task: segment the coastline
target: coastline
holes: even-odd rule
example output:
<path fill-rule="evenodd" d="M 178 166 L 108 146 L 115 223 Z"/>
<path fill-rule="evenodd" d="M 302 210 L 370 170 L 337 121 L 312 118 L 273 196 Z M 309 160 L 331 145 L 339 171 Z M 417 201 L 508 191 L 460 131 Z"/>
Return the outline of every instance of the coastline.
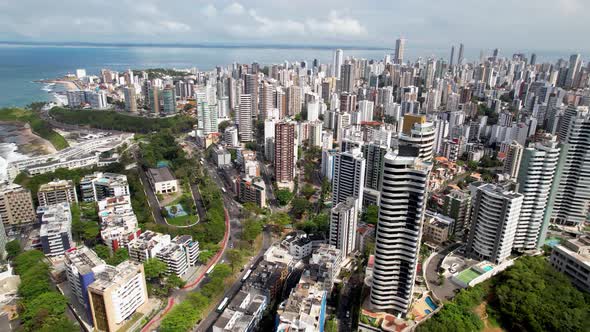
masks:
<path fill-rule="evenodd" d="M 51 142 L 35 134 L 31 129 L 28 124 L 18 121 L 0 121 L 0 126 L 7 135 L 0 135 L 0 144 L 5 143 L 11 143 L 16 144 L 17 148 L 16 152 L 23 155 L 30 157 L 55 153 L 57 150 Z"/>
<path fill-rule="evenodd" d="M 80 89 L 76 83 L 74 81 L 61 79 L 44 79 L 46 80 L 41 80 L 33 81 L 37 83 L 50 84 L 59 84 L 63 86 L 64 86 L 67 91 L 78 90 Z"/>

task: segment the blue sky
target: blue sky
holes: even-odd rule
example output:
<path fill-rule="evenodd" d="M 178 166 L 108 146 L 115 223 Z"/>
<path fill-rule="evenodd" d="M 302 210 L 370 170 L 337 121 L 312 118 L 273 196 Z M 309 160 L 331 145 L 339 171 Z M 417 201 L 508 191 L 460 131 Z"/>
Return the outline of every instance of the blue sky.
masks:
<path fill-rule="evenodd" d="M 410 1 L 390 0 L 339 1 L 327 0 L 222 1 L 154 0 L 68 0 L 50 1 L 28 0 L 0 0 L 0 40 L 21 41 L 139 42 L 168 43 L 239 43 L 312 44 L 392 47 L 396 38 L 402 36 L 417 47 L 444 47 L 461 42 L 473 48 L 493 48 L 585 51 L 590 34 L 590 0 L 414 0 Z"/>

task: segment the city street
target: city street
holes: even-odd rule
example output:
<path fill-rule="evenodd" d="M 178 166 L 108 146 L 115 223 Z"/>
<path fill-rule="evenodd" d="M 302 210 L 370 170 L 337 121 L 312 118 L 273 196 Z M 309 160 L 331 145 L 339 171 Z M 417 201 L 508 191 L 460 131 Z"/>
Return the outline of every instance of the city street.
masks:
<path fill-rule="evenodd" d="M 438 299 L 443 300 L 448 300 L 453 298 L 455 294 L 455 290 L 460 288 L 448 280 L 441 285 L 439 285 L 439 276 L 438 269 L 446 255 L 447 255 L 453 250 L 459 247 L 459 244 L 454 244 L 447 247 L 435 254 L 424 268 L 426 269 L 425 272 L 428 285 L 430 289 Z"/>

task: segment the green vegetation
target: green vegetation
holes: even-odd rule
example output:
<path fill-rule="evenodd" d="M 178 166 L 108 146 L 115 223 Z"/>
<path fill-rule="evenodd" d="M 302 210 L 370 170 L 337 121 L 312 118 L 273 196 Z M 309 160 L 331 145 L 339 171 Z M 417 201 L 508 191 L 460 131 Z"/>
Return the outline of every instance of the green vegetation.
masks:
<path fill-rule="evenodd" d="M 378 220 L 379 210 L 378 206 L 374 205 L 369 205 L 363 213 L 362 215 L 362 219 L 365 223 L 369 224 L 376 225 Z"/>
<path fill-rule="evenodd" d="M 475 307 L 481 304 L 484 300 L 488 302 L 487 309 L 488 321 L 497 322 L 503 328 L 510 331 L 585 331 L 590 324 L 590 300 L 581 292 L 574 288 L 566 276 L 553 269 L 543 256 L 523 257 L 517 260 L 514 265 L 496 277 L 473 288 L 462 290 L 452 301 L 448 303 L 435 315 L 418 328 L 418 332 L 431 331 L 479 331 L 483 329 L 484 324 L 475 312 Z"/>
<path fill-rule="evenodd" d="M 123 248 L 118 248 L 113 254 L 107 246 L 102 244 L 97 244 L 93 249 L 98 256 L 105 261 L 109 265 L 115 266 L 128 259 L 129 259 L 129 254 L 127 249 Z"/>
<path fill-rule="evenodd" d="M 157 68 L 151 68 L 153 69 L 133 70 L 134 75 L 141 75 L 143 71 L 144 72 L 148 73 L 148 78 L 151 79 L 158 78 L 162 78 L 166 76 L 175 77 L 184 77 L 190 75 L 190 73 L 185 71 L 178 71 L 173 69 Z"/>
<path fill-rule="evenodd" d="M 74 240 L 91 244 L 96 240 L 100 233 L 100 228 L 98 222 L 98 217 L 95 203 L 80 203 L 71 205 L 72 223 L 71 229 Z M 84 211 L 82 214 L 81 210 Z"/>
<path fill-rule="evenodd" d="M 37 113 L 29 109 L 15 108 L 2 108 L 0 111 L 0 121 L 14 121 L 28 123 L 32 131 L 39 136 L 49 141 L 57 150 L 61 150 L 69 146 L 66 140 L 59 134 L 53 130 L 51 125 L 40 117 Z"/>
<path fill-rule="evenodd" d="M 231 276 L 231 270 L 229 266 L 225 264 L 218 264 L 214 269 L 209 276 L 209 281 L 198 291 L 189 294 L 185 300 L 171 310 L 169 314 L 165 316 L 160 325 L 159 331 L 166 332 L 173 332 L 188 331 L 192 328 L 208 313 L 207 309 L 218 300 L 222 296 L 225 289 L 224 281 L 226 277 Z"/>
<path fill-rule="evenodd" d="M 336 319 L 332 317 L 326 321 L 325 330 L 323 331 L 330 332 L 338 332 L 338 325 Z"/>
<path fill-rule="evenodd" d="M 5 249 L 7 253 L 7 257 L 10 261 L 11 260 L 17 256 L 22 252 L 21 245 L 20 241 L 16 239 L 6 243 Z"/>
<path fill-rule="evenodd" d="M 487 124 L 490 125 L 494 125 L 498 123 L 499 114 L 492 109 L 487 107 L 485 104 L 481 103 L 478 106 L 478 115 L 482 116 L 486 116 L 488 117 Z"/>
<path fill-rule="evenodd" d="M 179 216 L 172 218 L 168 217 L 166 218 L 167 222 L 171 225 L 178 226 L 188 226 L 193 224 L 197 222 L 198 220 L 198 216 L 194 215 L 187 215 L 183 216 Z"/>
<path fill-rule="evenodd" d="M 281 189 L 277 191 L 276 192 L 276 198 L 279 204 L 279 205 L 283 206 L 288 204 L 291 200 L 293 197 L 293 193 L 287 189 Z"/>
<path fill-rule="evenodd" d="M 164 129 L 170 129 L 175 132 L 185 132 L 191 130 L 196 123 L 195 119 L 181 115 L 173 117 L 161 118 L 149 118 L 127 115 L 114 111 L 78 110 L 73 110 L 56 107 L 50 110 L 51 116 L 60 122 L 75 125 L 85 125 L 96 128 L 107 130 L 116 130 L 129 132 L 142 133 L 158 132 Z"/>
<path fill-rule="evenodd" d="M 49 266 L 44 260 L 44 254 L 36 250 L 32 250 L 19 254 L 13 261 L 16 274 L 20 274 L 21 282 L 18 289 L 19 301 L 19 312 L 23 330 L 26 331 L 61 331 L 59 332 L 79 331 L 79 327 L 75 326 L 65 315 L 66 308 L 68 301 L 65 297 L 53 289 L 49 277 Z"/>
<path fill-rule="evenodd" d="M 302 197 L 295 197 L 291 202 L 291 211 L 290 211 L 293 216 L 298 219 L 301 219 L 305 213 L 309 212 L 310 208 L 311 210 L 312 205 L 306 198 Z"/>

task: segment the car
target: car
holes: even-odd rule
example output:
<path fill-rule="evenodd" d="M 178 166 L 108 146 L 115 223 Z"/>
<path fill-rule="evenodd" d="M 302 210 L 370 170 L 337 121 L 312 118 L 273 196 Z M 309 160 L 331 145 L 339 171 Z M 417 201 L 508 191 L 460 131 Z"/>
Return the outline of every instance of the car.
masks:
<path fill-rule="evenodd" d="M 346 318 L 350 318 L 350 311 L 347 311 L 346 314 Z"/>

